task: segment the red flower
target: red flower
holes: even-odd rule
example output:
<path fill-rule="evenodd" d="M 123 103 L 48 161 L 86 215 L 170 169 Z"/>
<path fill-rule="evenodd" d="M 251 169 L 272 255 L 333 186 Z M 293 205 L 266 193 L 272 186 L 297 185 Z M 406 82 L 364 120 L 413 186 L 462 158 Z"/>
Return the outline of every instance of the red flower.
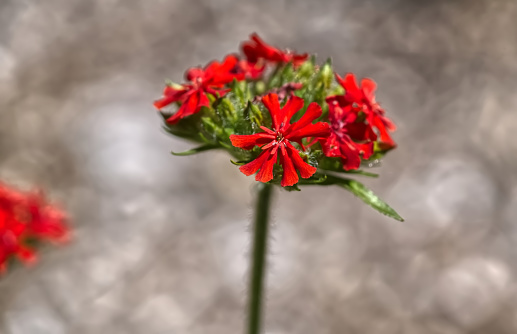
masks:
<path fill-rule="evenodd" d="M 68 227 L 64 224 L 65 218 L 64 213 L 53 206 L 46 203 L 41 193 L 23 193 L 8 187 L 4 185 L 0 184 L 0 271 L 4 271 L 6 267 L 6 261 L 13 256 L 26 263 L 33 263 L 36 259 L 35 252 L 27 245 L 29 240 L 45 240 L 57 242 L 62 242 L 68 240 L 69 232 Z"/>
<path fill-rule="evenodd" d="M 331 157 L 341 157 L 344 170 L 358 169 L 362 158 L 367 159 L 373 154 L 374 144 L 378 137 L 374 130 L 378 130 L 381 143 L 385 149 L 393 148 L 395 144 L 391 138 L 388 131 L 395 131 L 395 126 L 384 114 L 385 112 L 375 100 L 374 92 L 376 88 L 375 81 L 368 79 L 362 79 L 360 88 L 356 85 L 355 74 L 347 74 L 344 79 L 336 74 L 336 78 L 345 90 L 345 95 L 330 96 L 326 100 L 329 106 L 329 118 L 331 125 L 331 134 L 327 140 L 321 140 L 324 155 Z"/>
<path fill-rule="evenodd" d="M 222 63 L 215 61 L 206 66 L 204 69 L 198 68 L 192 68 L 186 72 L 185 77 L 191 83 L 182 85 L 178 87 L 166 86 L 163 93 L 164 97 L 154 102 L 154 105 L 158 110 L 174 102 L 181 102 L 182 104 L 178 111 L 167 120 L 168 123 L 174 124 L 183 118 L 196 113 L 200 111 L 201 107 L 209 107 L 210 103 L 206 94 L 208 93 L 217 96 L 223 96 L 229 91 L 223 89 L 224 85 L 231 82 L 235 77 L 239 80 L 244 79 L 244 73 L 233 73 L 238 61 L 237 57 L 233 55 L 228 55 Z"/>
<path fill-rule="evenodd" d="M 262 60 L 277 63 L 285 63 L 292 62 L 295 67 L 299 66 L 308 59 L 308 54 L 295 54 L 288 50 L 284 51 L 278 49 L 265 43 L 256 33 L 255 33 L 250 36 L 251 40 L 243 43 L 242 45 L 242 49 L 249 62 L 256 63 Z"/>
<path fill-rule="evenodd" d="M 376 83 L 372 80 L 367 78 L 362 79 L 361 84 L 361 88 L 357 86 L 355 75 L 348 72 L 343 80 L 337 73 L 336 78 L 337 80 L 345 90 L 345 96 L 336 98 L 340 106 L 346 110 L 352 109 L 357 112 L 363 112 L 366 116 L 369 126 L 378 130 L 381 144 L 387 149 L 392 148 L 396 146 L 389 133 L 396 130 L 396 126 L 385 116 L 385 112 L 375 100 Z"/>
<path fill-rule="evenodd" d="M 308 164 L 300 157 L 299 152 L 290 142 L 298 143 L 303 148 L 302 139 L 308 137 L 322 138 L 330 136 L 329 124 L 323 122 L 311 123 L 322 114 L 321 107 L 316 103 L 311 103 L 302 118 L 296 122 L 290 123 L 292 116 L 304 106 L 304 101 L 301 97 L 292 96 L 286 103 L 284 107 L 280 108 L 277 94 L 271 93 L 262 98 L 263 103 L 270 113 L 272 120 L 272 130 L 261 125 L 263 132 L 250 135 L 231 135 L 230 140 L 234 146 L 249 150 L 257 146 L 261 147 L 263 151 L 256 159 L 240 167 L 240 171 L 248 176 L 257 172 L 256 180 L 262 182 L 269 182 L 273 177 L 273 165 L 277 163 L 278 152 L 280 148 L 280 163 L 283 168 L 283 175 L 280 186 L 291 186 L 297 183 L 299 179 L 296 170 L 300 172 L 301 178 L 309 178 L 316 172 L 316 168 Z"/>
<path fill-rule="evenodd" d="M 325 155 L 329 157 L 341 157 L 344 170 L 358 169 L 361 162 L 361 154 L 364 159 L 368 159 L 373 153 L 373 142 L 377 137 L 371 128 L 363 122 L 359 122 L 357 118 L 357 113 L 352 110 L 346 111 L 341 108 L 334 97 L 330 97 L 326 99 L 329 106 L 329 118 L 331 125 L 331 134 L 328 139 L 320 140 Z"/>

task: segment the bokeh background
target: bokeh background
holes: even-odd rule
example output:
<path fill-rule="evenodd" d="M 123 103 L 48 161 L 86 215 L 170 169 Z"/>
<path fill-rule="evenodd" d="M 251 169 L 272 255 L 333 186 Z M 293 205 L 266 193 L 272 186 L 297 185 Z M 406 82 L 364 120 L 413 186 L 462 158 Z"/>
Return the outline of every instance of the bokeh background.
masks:
<path fill-rule="evenodd" d="M 271 243 L 266 329 L 268 334 L 332 334 L 336 333 L 415 334 L 517 333 L 517 140 L 517 2 L 512 0 L 416 1 L 388 0 L 354 1 L 106 0 L 1 0 L 0 5 L 0 179 L 22 187 L 37 185 L 47 188 L 51 197 L 69 211 L 75 230 L 75 241 L 66 248 L 45 248 L 38 267 L 16 269 L 0 280 L 0 334 L 58 334 L 67 333 L 226 334 L 243 332 L 253 180 L 242 175 L 225 154 L 211 152 L 189 158 L 173 157 L 168 151 L 187 149 L 189 144 L 165 135 L 152 101 L 160 96 L 165 78 L 180 81 L 185 69 L 236 51 L 239 43 L 255 30 L 270 44 L 318 54 L 320 61 L 331 55 L 339 73 L 352 72 L 375 79 L 380 87 L 376 96 L 400 128 L 394 136 L 400 147 L 383 159 L 380 180 L 363 180 L 406 218 L 404 223 L 395 222 L 369 209 L 345 190 L 308 188 L 299 193 L 276 192 Z"/>

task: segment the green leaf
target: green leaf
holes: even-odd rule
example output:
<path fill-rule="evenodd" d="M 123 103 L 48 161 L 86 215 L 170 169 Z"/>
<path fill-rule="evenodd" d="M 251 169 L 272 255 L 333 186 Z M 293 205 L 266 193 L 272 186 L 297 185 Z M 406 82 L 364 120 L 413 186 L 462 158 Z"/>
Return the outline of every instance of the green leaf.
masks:
<path fill-rule="evenodd" d="M 325 183 L 327 180 L 327 175 L 323 174 L 317 174 L 312 177 L 308 179 L 301 179 L 298 184 L 301 185 L 308 185 L 321 184 L 325 185 Z"/>
<path fill-rule="evenodd" d="M 171 150 L 171 154 L 177 156 L 187 156 L 192 155 L 206 151 L 216 149 L 220 147 L 213 145 L 204 145 L 193 149 L 182 152 L 172 152 Z"/>
<path fill-rule="evenodd" d="M 361 183 L 355 180 L 349 179 L 345 179 L 333 176 L 327 175 L 327 184 L 334 184 L 340 186 L 349 191 L 359 198 L 364 202 L 383 214 L 401 222 L 405 220 L 392 208 L 386 203 L 382 200 L 369 189 Z"/>
<path fill-rule="evenodd" d="M 397 213 L 397 212 L 365 186 L 361 183 L 355 180 L 342 178 L 327 174 L 326 178 L 323 182 L 313 183 L 300 183 L 300 185 L 336 185 L 341 187 L 351 192 L 365 203 L 369 205 L 376 210 L 381 213 L 385 215 L 401 222 L 405 220 Z M 312 178 L 316 178 L 322 175 L 317 174 L 316 173 Z"/>

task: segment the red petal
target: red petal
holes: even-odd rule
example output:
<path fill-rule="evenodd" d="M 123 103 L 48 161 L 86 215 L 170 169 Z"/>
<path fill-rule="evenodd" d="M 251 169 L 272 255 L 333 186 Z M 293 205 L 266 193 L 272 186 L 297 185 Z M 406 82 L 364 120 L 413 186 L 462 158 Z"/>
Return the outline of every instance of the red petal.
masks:
<path fill-rule="evenodd" d="M 265 63 L 249 62 L 251 61 L 245 60 L 241 60 L 239 64 L 242 71 L 244 72 L 245 76 L 255 80 L 259 78 L 262 74 L 265 69 Z"/>
<path fill-rule="evenodd" d="M 331 134 L 329 123 L 319 122 L 315 124 L 310 124 L 302 128 L 287 135 L 286 138 L 292 141 L 296 142 L 301 141 L 302 138 L 308 137 L 312 137 L 321 138 L 327 137 Z"/>
<path fill-rule="evenodd" d="M 392 132 L 395 131 L 396 131 L 396 126 L 390 119 L 386 117 L 382 117 L 382 120 L 388 130 Z"/>
<path fill-rule="evenodd" d="M 323 153 L 328 157 L 339 157 L 341 154 L 339 150 L 339 142 L 337 141 L 337 137 L 333 132 L 328 138 L 321 140 L 320 141 L 321 147 L 322 145 Z"/>
<path fill-rule="evenodd" d="M 312 102 L 308 107 L 306 111 L 299 121 L 293 123 L 292 128 L 291 126 L 291 131 L 295 131 L 304 127 L 311 123 L 316 119 L 321 116 L 322 112 L 322 111 L 321 107 L 317 104 L 318 103 Z"/>
<path fill-rule="evenodd" d="M 312 176 L 317 170 L 317 168 L 310 165 L 303 160 L 300 156 L 298 150 L 295 149 L 291 144 L 287 144 L 287 147 L 286 147 L 288 155 L 296 168 L 299 171 L 302 178 L 308 178 Z"/>
<path fill-rule="evenodd" d="M 359 150 L 357 146 L 361 149 L 368 149 L 364 145 L 368 144 L 357 144 L 352 141 L 346 134 L 341 137 L 337 137 L 337 135 L 333 133 L 327 140 L 321 141 L 324 154 L 329 157 L 342 157 L 343 168 L 346 170 L 355 169 L 359 168 L 361 160 Z M 373 143 L 369 143 L 372 145 L 372 151 L 373 149 Z"/>
<path fill-rule="evenodd" d="M 340 146 L 340 149 L 343 163 L 343 167 L 345 170 L 358 169 L 360 165 L 361 160 L 359 150 L 355 147 L 355 143 L 350 140 L 343 141 Z"/>
<path fill-rule="evenodd" d="M 255 33 L 251 35 L 251 39 L 256 43 L 255 47 L 260 57 L 267 59 L 265 60 L 275 61 L 279 62 L 283 60 L 283 52 L 276 48 L 266 43 Z"/>
<path fill-rule="evenodd" d="M 361 86 L 365 96 L 369 101 L 373 102 L 375 101 L 375 97 L 374 93 L 376 89 L 376 83 L 372 80 L 368 78 L 364 78 L 361 82 Z"/>
<path fill-rule="evenodd" d="M 168 96 L 161 99 L 155 101 L 153 104 L 155 108 L 160 110 L 161 109 L 166 106 L 178 100 L 171 96 Z"/>
<path fill-rule="evenodd" d="M 380 137 L 380 141 L 381 141 L 391 146 L 394 146 L 395 144 L 388 131 L 385 126 L 384 122 L 382 121 L 381 117 L 374 117 L 372 125 L 378 129 L 379 131 Z"/>
<path fill-rule="evenodd" d="M 273 148 L 265 151 L 263 151 L 268 153 L 266 161 L 263 164 L 260 170 L 257 174 L 255 179 L 258 181 L 263 182 L 269 182 L 273 177 L 273 169 L 274 165 L 277 161 L 277 154 L 278 150 Z"/>
<path fill-rule="evenodd" d="M 374 151 L 374 143 L 372 142 L 368 142 L 370 143 L 356 144 L 356 146 L 362 154 L 363 159 L 369 159 L 373 153 Z"/>
<path fill-rule="evenodd" d="M 249 176 L 257 172 L 262 166 L 270 154 L 270 152 L 268 151 L 263 151 L 256 159 L 252 161 L 247 164 L 240 167 L 239 170 L 244 174 L 248 176 Z"/>
<path fill-rule="evenodd" d="M 210 107 L 210 101 L 207 96 L 205 92 L 201 91 L 199 91 L 199 99 L 197 107 L 199 109 L 195 112 L 199 111 L 199 110 L 202 106 L 206 107 Z"/>
<path fill-rule="evenodd" d="M 283 168 L 283 176 L 281 182 L 281 186 L 285 187 L 286 186 L 291 186 L 297 183 L 299 179 L 298 175 L 294 167 L 293 163 L 287 153 L 284 147 L 282 145 L 281 149 L 282 147 L 281 163 Z"/>
<path fill-rule="evenodd" d="M 363 123 L 348 123 L 350 124 L 346 124 L 344 128 L 346 133 L 354 140 L 358 141 L 375 140 L 377 136 L 376 135 L 372 130 L 371 125 Z"/>
<path fill-rule="evenodd" d="M 248 150 L 256 146 L 261 146 L 270 142 L 274 140 L 276 136 L 266 133 L 257 133 L 259 134 L 245 135 L 230 135 L 230 139 L 233 146 L 241 148 Z"/>
<path fill-rule="evenodd" d="M 351 73 L 347 73 L 344 79 L 340 77 L 336 73 L 336 79 L 345 90 L 345 96 L 346 100 L 350 103 L 355 102 L 360 102 L 363 98 L 363 93 L 357 85 L 356 79 L 355 75 Z"/>
<path fill-rule="evenodd" d="M 203 79 L 205 75 L 205 71 L 201 68 L 197 67 L 188 69 L 185 74 L 185 78 L 189 81 L 194 81 L 199 78 L 201 78 Z"/>
<path fill-rule="evenodd" d="M 278 99 L 278 95 L 274 93 L 270 93 L 262 97 L 262 102 L 264 105 L 268 110 L 270 114 L 272 119 L 273 127 L 276 130 L 278 130 L 282 121 L 281 117 L 282 115 Z"/>
<path fill-rule="evenodd" d="M 216 61 L 213 62 L 208 65 L 205 71 L 205 76 L 210 79 L 205 81 L 205 85 L 223 85 L 232 82 L 236 75 L 233 71 L 238 64 L 239 60 L 235 55 L 229 55 L 223 60 L 223 64 Z"/>
<path fill-rule="evenodd" d="M 283 168 L 283 176 L 281 182 L 281 186 L 285 187 L 286 186 L 291 186 L 297 183 L 299 179 L 298 175 L 291 160 L 291 159 L 286 151 L 285 147 L 281 144 L 281 153 L 282 153 L 280 157 L 282 166 Z"/>
<path fill-rule="evenodd" d="M 280 121 L 285 124 L 283 125 L 285 126 L 289 124 L 291 119 L 293 115 L 301 109 L 302 109 L 304 105 L 304 99 L 296 96 L 291 96 L 288 100 L 284 106 L 281 110 L 281 116 Z"/>
<path fill-rule="evenodd" d="M 308 58 L 308 54 L 306 53 L 304 54 L 297 54 L 293 55 L 293 59 L 292 59 L 294 68 L 295 67 L 297 67 L 303 64 Z"/>
<path fill-rule="evenodd" d="M 183 103 L 177 112 L 168 119 L 167 120 L 168 123 L 173 124 L 177 123 L 181 119 L 198 112 L 202 106 L 199 103 L 201 98 L 201 94 L 205 98 L 204 92 L 198 90 L 189 95 Z"/>
<path fill-rule="evenodd" d="M 248 61 L 252 63 L 256 63 L 257 62 L 259 58 L 255 48 L 254 45 L 249 42 L 245 42 L 247 43 L 243 43 L 241 47 Z"/>
<path fill-rule="evenodd" d="M 174 102 L 181 100 L 185 94 L 189 91 L 185 88 L 181 89 L 176 89 L 170 86 L 166 86 L 164 90 L 163 95 L 164 97 L 160 99 L 155 101 L 153 105 L 158 109 L 162 109 L 164 107 Z"/>

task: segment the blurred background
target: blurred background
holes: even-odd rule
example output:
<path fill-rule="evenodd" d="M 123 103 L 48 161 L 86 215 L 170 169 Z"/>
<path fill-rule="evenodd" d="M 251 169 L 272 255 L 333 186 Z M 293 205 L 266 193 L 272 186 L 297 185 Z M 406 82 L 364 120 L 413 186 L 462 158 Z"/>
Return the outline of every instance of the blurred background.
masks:
<path fill-rule="evenodd" d="M 275 46 L 317 53 L 321 62 L 332 55 L 336 70 L 373 78 L 379 85 L 377 98 L 400 129 L 393 136 L 400 146 L 382 161 L 381 178 L 362 180 L 407 219 L 402 224 L 376 213 L 344 190 L 307 188 L 298 193 L 276 192 L 270 258 L 266 328 L 268 334 L 366 334 L 410 334 L 517 333 L 517 142 L 514 136 L 517 131 L 517 2 L 510 0 L 430 1 L 362 0 L 297 1 L 163 0 L 49 0 L 43 1 L 1 0 L 0 9 L 0 179 L 25 188 L 38 185 L 48 189 L 50 197 L 69 211 L 75 230 L 75 241 L 66 248 L 46 248 L 37 267 L 16 269 L 0 280 L 0 334 L 125 333 L 231 334 L 243 332 L 253 179 L 243 176 L 224 153 L 211 152 L 183 159 L 169 154 L 192 146 L 165 134 L 152 102 L 161 95 L 165 78 L 180 82 L 187 66 L 203 65 L 236 49 L 254 31 Z"/>

